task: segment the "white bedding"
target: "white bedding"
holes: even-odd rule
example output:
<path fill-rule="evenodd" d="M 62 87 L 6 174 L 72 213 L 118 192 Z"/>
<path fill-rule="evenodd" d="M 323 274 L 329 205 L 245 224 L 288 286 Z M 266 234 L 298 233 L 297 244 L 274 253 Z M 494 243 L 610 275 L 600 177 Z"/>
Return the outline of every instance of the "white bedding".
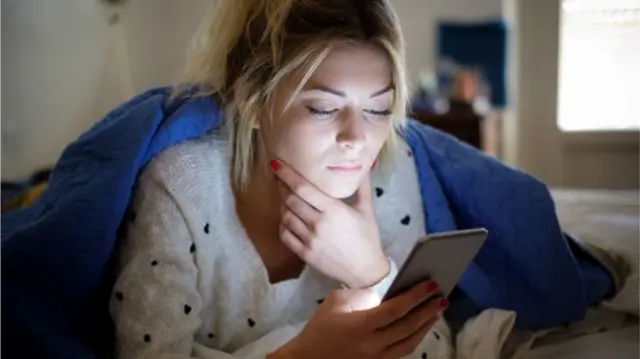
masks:
<path fill-rule="evenodd" d="M 639 340 L 639 330 L 637 318 L 630 321 L 626 313 L 638 313 L 639 300 L 640 234 L 640 191 L 634 190 L 618 191 L 557 189 L 552 191 L 558 215 L 564 230 L 585 241 L 622 256 L 630 263 L 631 274 L 627 279 L 621 291 L 610 301 L 604 304 L 603 308 L 590 310 L 585 321 L 573 325 L 564 332 L 556 332 L 534 343 L 534 348 L 519 358 L 526 359 L 552 358 L 557 359 L 588 359 L 605 358 L 628 359 L 640 357 Z M 590 333 L 577 336 L 576 333 Z"/>
<path fill-rule="evenodd" d="M 639 283 L 638 269 L 640 265 L 640 190 L 632 190 L 609 191 L 603 190 L 575 190 L 559 189 L 551 191 L 556 204 L 557 213 L 564 230 L 585 241 L 622 256 L 630 263 L 632 272 L 621 292 L 611 301 L 607 305 L 611 308 L 638 313 L 638 295 L 640 290 Z"/>
<path fill-rule="evenodd" d="M 521 359 L 628 359 L 637 359 L 640 355 L 640 351 L 638 346 L 639 326 L 634 326 L 583 336 L 564 341 L 542 346 L 534 349 L 525 354 Z"/>

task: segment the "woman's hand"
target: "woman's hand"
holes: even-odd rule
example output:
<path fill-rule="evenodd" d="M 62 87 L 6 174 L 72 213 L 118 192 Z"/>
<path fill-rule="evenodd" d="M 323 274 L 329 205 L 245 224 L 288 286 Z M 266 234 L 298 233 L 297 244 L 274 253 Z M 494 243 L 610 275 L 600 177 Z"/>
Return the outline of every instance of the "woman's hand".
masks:
<path fill-rule="evenodd" d="M 273 358 L 297 358 L 314 359 L 318 358 L 351 359 L 394 359 L 401 358 L 412 353 L 435 323 L 449 304 L 445 298 L 434 299 L 425 304 L 426 300 L 435 294 L 437 287 L 434 281 L 419 284 L 407 292 L 376 306 L 376 295 L 369 290 L 338 290 L 328 296 L 298 336 L 273 354 Z"/>
<path fill-rule="evenodd" d="M 371 286 L 383 279 L 389 272 L 389 262 L 381 246 L 379 231 L 373 207 L 370 180 L 368 174 L 356 193 L 354 201 L 350 206 L 322 192 L 284 162 L 280 161 L 276 163 L 272 160 L 272 165 L 278 178 L 283 204 L 281 212 L 280 238 L 289 248 L 306 262 L 324 274 L 337 280 L 351 288 L 363 288 Z"/>

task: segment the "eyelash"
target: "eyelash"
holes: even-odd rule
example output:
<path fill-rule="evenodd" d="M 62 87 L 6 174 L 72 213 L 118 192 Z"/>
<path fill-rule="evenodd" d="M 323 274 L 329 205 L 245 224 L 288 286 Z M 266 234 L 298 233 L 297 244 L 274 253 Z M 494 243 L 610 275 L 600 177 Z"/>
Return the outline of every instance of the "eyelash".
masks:
<path fill-rule="evenodd" d="M 337 109 L 327 110 L 322 110 L 314 108 L 310 106 L 307 106 L 308 111 L 313 115 L 318 116 L 325 116 L 333 114 L 337 112 L 338 111 Z"/>
<path fill-rule="evenodd" d="M 364 111 L 368 113 L 377 116 L 382 116 L 384 117 L 389 116 L 393 113 L 389 110 L 384 110 L 380 111 L 374 110 L 366 110 Z"/>
<path fill-rule="evenodd" d="M 313 115 L 318 116 L 325 116 L 333 114 L 339 111 L 337 109 L 327 110 L 322 110 L 307 106 L 308 111 Z M 374 110 L 364 110 L 364 112 L 371 114 L 371 115 L 385 117 L 389 116 L 393 113 L 389 110 L 384 110 L 380 111 Z"/>

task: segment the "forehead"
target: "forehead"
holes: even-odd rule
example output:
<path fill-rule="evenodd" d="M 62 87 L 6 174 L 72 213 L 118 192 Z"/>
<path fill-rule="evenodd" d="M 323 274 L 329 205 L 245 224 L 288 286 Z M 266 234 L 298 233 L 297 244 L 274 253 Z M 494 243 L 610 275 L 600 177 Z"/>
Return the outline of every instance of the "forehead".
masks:
<path fill-rule="evenodd" d="M 345 44 L 333 49 L 318 67 L 303 88 L 307 89 L 318 87 L 327 87 L 345 92 L 358 91 L 367 91 L 371 93 L 378 91 L 392 84 L 392 73 L 391 63 L 383 50 L 373 45 L 365 45 Z"/>

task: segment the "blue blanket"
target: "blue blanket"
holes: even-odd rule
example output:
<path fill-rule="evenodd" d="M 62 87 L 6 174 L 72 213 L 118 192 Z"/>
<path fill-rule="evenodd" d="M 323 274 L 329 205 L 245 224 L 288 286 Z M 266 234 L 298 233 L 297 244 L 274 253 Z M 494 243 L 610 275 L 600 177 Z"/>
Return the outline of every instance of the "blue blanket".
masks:
<path fill-rule="evenodd" d="M 2 349 L 5 358 L 96 358 L 109 351 L 113 334 L 107 311 L 108 294 L 112 283 L 110 260 L 136 178 L 142 167 L 165 148 L 176 143 L 203 135 L 221 124 L 222 117 L 214 101 L 208 98 L 179 98 L 168 102 L 169 88 L 159 88 L 143 93 L 112 112 L 67 148 L 54 169 L 48 190 L 31 208 L 2 215 Z M 496 307 L 514 310 L 518 313 L 517 325 L 522 328 L 536 328 L 582 319 L 588 304 L 599 301 L 611 290 L 611 279 L 599 265 L 577 258 L 560 229 L 549 193 L 544 185 L 526 174 L 509 168 L 445 134 L 411 121 L 403 135 L 413 149 L 420 181 L 428 232 L 438 232 L 459 228 L 486 227 L 491 235 L 474 262 L 464 274 L 452 298 L 451 315 L 463 320 L 485 308 Z"/>

